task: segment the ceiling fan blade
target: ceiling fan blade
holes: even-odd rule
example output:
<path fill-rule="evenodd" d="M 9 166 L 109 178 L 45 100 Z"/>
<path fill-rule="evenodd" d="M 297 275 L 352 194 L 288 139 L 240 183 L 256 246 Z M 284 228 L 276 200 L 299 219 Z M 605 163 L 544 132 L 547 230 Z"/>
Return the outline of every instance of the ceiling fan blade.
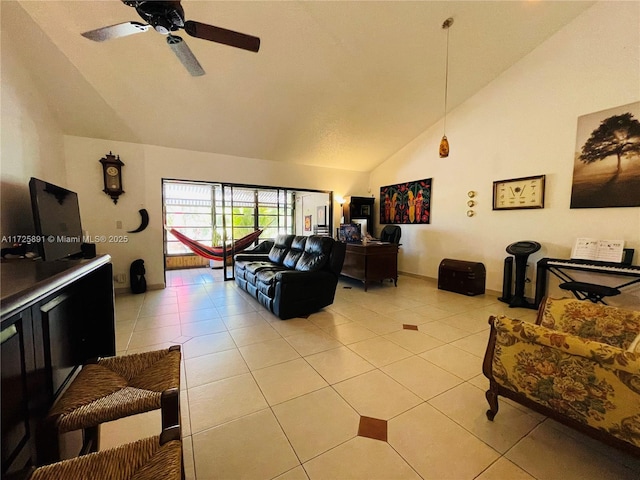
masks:
<path fill-rule="evenodd" d="M 129 22 L 113 25 L 82 33 L 81 35 L 91 40 L 100 42 L 107 40 L 126 36 L 139 33 L 146 32 L 150 27 L 150 25 L 132 21 Z"/>
<path fill-rule="evenodd" d="M 196 58 L 186 43 L 180 36 L 170 35 L 167 38 L 167 43 L 190 74 L 193 76 L 200 76 L 205 74 L 205 72 Z"/>
<path fill-rule="evenodd" d="M 184 28 L 187 33 L 191 36 L 251 51 L 258 52 L 260 45 L 260 39 L 253 36 L 193 21 L 186 21 Z"/>

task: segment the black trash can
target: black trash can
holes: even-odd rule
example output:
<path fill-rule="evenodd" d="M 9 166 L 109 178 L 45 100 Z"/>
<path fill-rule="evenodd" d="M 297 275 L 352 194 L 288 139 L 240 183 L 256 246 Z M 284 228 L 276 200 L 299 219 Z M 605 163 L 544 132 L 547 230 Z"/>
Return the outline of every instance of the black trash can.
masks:
<path fill-rule="evenodd" d="M 146 292 L 147 285 L 146 285 L 144 261 L 142 259 L 138 259 L 133 261 L 130 268 L 130 272 L 131 290 L 133 294 L 138 294 Z"/>

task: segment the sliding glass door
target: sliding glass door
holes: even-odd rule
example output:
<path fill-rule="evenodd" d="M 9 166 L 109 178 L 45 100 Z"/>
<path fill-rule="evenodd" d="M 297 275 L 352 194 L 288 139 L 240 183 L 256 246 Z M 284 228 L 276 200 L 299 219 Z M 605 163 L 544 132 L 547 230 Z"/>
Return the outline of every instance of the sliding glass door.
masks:
<path fill-rule="evenodd" d="M 210 184 L 166 181 L 163 183 L 164 213 L 165 217 L 164 224 L 169 227 L 175 228 L 190 238 L 209 246 L 216 245 L 214 198 L 214 186 Z M 165 239 L 165 255 L 176 255 L 191 254 L 192 252 L 172 235 L 167 235 Z"/>
<path fill-rule="evenodd" d="M 261 186 L 250 186 L 234 184 L 198 182 L 164 179 L 163 184 L 163 206 L 165 225 L 174 228 L 190 238 L 210 247 L 217 246 L 232 250 L 235 241 L 242 238 L 258 229 L 264 230 L 257 241 L 274 240 L 279 233 L 296 234 L 295 210 L 296 195 L 307 191 Z M 192 256 L 192 252 L 171 234 L 165 233 L 165 258 L 175 256 Z M 325 192 L 328 204 L 331 197 L 331 192 Z M 228 277 L 225 267 L 225 279 Z"/>

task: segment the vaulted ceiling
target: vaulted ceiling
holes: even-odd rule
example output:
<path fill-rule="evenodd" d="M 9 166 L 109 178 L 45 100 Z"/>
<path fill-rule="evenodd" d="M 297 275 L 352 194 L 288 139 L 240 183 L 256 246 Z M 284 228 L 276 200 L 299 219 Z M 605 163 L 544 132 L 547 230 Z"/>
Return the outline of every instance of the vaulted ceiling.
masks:
<path fill-rule="evenodd" d="M 261 38 L 260 52 L 254 53 L 181 34 L 207 73 L 200 77 L 191 77 L 166 44 L 164 36 L 154 31 L 97 43 L 80 36 L 82 32 L 127 21 L 142 21 L 134 9 L 117 0 L 91 1 L 21 1 L 17 3 L 2 0 L 2 25 L 39 83 L 66 134 L 361 171 L 369 171 L 442 118 L 444 107 L 446 32 L 441 25 L 448 16 L 455 20 L 449 32 L 449 111 L 459 105 L 580 14 L 595 2 L 519 1 L 331 1 L 182 1 L 186 18 L 254 35 Z"/>

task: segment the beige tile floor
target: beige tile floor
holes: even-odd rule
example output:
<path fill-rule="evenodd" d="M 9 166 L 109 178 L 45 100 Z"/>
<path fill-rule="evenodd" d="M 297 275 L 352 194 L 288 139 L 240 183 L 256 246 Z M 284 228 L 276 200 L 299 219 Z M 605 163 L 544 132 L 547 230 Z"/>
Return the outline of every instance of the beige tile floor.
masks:
<path fill-rule="evenodd" d="M 480 371 L 488 334 L 487 318 L 492 314 L 502 313 L 532 321 L 536 312 L 524 309 L 510 309 L 491 294 L 469 297 L 439 290 L 433 282 L 400 275 L 397 288 L 391 283 L 371 286 L 366 293 L 360 284 L 342 279 L 333 305 L 306 318 L 280 321 L 229 281 L 222 281 L 221 270 L 202 269 L 167 272 L 168 289 L 137 295 L 123 295 L 116 298 L 118 354 L 162 348 L 170 344 L 181 343 L 183 355 L 181 400 L 185 467 L 187 479 L 368 479 L 564 479 L 640 479 L 640 460 L 621 453 L 503 398 L 494 423 L 486 420 L 484 391 L 489 384 Z M 106 424 L 102 431 L 102 449 L 156 433 L 160 423 L 158 411 Z M 387 421 L 387 442 L 357 435 L 361 415 Z M 403 324 L 418 325 L 418 330 L 403 330 Z"/>

